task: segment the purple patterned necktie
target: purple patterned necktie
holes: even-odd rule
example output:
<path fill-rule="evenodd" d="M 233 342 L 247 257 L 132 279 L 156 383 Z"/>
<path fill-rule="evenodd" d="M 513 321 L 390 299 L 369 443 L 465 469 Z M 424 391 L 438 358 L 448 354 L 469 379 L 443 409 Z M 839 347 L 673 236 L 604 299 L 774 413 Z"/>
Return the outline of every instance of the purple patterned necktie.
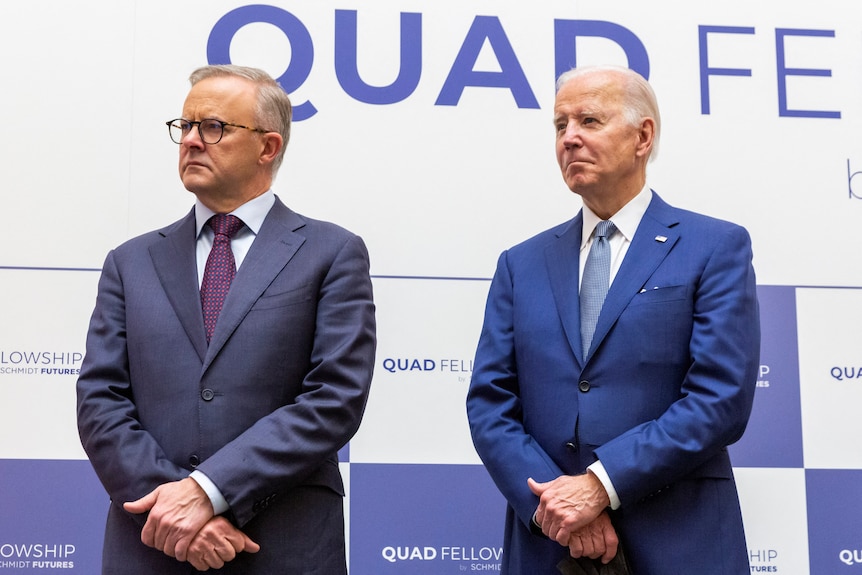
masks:
<path fill-rule="evenodd" d="M 230 244 L 231 239 L 244 225 L 240 219 L 233 215 L 217 214 L 208 220 L 207 224 L 212 228 L 215 234 L 211 251 L 208 257 L 201 286 L 201 299 L 207 343 L 211 339 L 216 323 L 232 281 L 236 273 L 235 261 Z"/>

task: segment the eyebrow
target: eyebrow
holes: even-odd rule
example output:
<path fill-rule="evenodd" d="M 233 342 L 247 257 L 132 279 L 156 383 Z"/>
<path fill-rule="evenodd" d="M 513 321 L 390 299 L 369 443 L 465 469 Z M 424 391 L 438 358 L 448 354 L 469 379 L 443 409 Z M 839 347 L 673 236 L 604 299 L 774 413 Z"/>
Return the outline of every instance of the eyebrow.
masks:
<path fill-rule="evenodd" d="M 600 118 L 606 117 L 606 114 L 601 114 L 599 111 L 591 109 L 586 109 L 571 113 L 558 113 L 554 115 L 553 120 L 554 125 L 565 118 L 573 118 L 595 117 Z"/>

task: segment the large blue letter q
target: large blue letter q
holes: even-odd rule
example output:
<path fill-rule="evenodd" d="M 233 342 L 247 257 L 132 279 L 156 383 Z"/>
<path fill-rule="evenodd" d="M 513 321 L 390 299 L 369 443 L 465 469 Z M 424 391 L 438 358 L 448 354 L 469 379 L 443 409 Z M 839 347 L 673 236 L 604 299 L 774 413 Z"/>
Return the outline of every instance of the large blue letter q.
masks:
<path fill-rule="evenodd" d="M 223 16 L 214 26 L 208 39 L 207 48 L 207 59 L 210 64 L 230 64 L 230 45 L 237 31 L 247 24 L 262 22 L 274 25 L 282 31 L 289 40 L 291 48 L 291 60 L 286 70 L 277 80 L 284 90 L 289 94 L 300 87 L 308 77 L 311 71 L 314 57 L 313 43 L 310 33 L 300 20 L 285 10 L 270 5 L 249 5 L 234 9 Z M 298 121 L 308 119 L 317 112 L 315 107 L 309 101 L 293 107 L 293 120 Z"/>

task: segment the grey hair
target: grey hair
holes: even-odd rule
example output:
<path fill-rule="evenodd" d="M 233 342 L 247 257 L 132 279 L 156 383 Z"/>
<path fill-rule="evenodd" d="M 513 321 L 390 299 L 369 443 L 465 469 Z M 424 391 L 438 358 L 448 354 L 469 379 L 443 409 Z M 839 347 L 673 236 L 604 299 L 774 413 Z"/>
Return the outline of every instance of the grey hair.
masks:
<path fill-rule="evenodd" d="M 634 127 L 639 127 L 642 120 L 648 117 L 655 121 L 655 135 L 652 148 L 650 152 L 649 161 L 654 160 L 657 156 L 659 145 L 661 129 L 661 121 L 657 98 L 651 86 L 643 76 L 633 70 L 625 67 L 612 65 L 597 65 L 572 68 L 559 76 L 556 83 L 556 91 L 560 90 L 566 83 L 578 77 L 597 72 L 613 72 L 621 75 L 625 78 L 624 91 L 624 108 L 623 112 L 628 123 Z"/>
<path fill-rule="evenodd" d="M 239 77 L 250 81 L 257 86 L 257 103 L 255 113 L 255 121 L 258 128 L 279 133 L 283 139 L 283 145 L 272 166 L 272 175 L 275 176 L 282 163 L 290 136 L 292 113 L 292 106 L 288 95 L 272 77 L 264 71 L 256 68 L 234 65 L 211 65 L 198 68 L 191 73 L 189 80 L 192 86 L 205 79 L 216 77 Z"/>

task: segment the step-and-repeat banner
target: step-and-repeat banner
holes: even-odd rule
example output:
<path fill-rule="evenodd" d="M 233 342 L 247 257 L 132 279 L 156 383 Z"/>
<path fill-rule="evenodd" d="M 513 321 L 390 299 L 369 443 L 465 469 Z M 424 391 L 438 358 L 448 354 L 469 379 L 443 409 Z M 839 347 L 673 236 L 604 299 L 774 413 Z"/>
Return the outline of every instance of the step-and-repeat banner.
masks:
<path fill-rule="evenodd" d="M 463 406 L 489 282 L 498 252 L 577 213 L 581 201 L 564 186 L 555 162 L 552 114 L 555 76 L 575 64 L 612 63 L 631 66 L 649 78 L 659 96 L 664 127 L 660 154 L 647 173 L 651 184 L 669 203 L 741 223 L 752 233 L 762 312 L 763 349 L 754 410 L 748 431 L 732 450 L 743 506 L 752 572 L 823 575 L 862 573 L 862 357 L 858 336 L 862 318 L 862 44 L 862 9 L 847 0 L 684 3 L 667 0 L 561 1 L 280 0 L 257 5 L 230 0 L 118 2 L 107 0 L 13 0 L 0 5 L 0 48 L 5 56 L 2 107 L 3 238 L 0 251 L 0 574 L 42 572 L 97 573 L 107 499 L 77 440 L 74 389 L 101 264 L 107 251 L 131 236 L 165 225 L 186 213 L 194 200 L 177 178 L 176 149 L 163 123 L 180 112 L 190 70 L 207 63 L 237 63 L 266 68 L 291 93 L 296 112 L 295 130 L 275 190 L 295 211 L 336 222 L 364 236 L 371 252 L 380 343 L 370 401 L 361 430 L 341 455 L 346 480 L 350 574 L 444 574 L 499 570 L 504 504 L 472 448 Z"/>

